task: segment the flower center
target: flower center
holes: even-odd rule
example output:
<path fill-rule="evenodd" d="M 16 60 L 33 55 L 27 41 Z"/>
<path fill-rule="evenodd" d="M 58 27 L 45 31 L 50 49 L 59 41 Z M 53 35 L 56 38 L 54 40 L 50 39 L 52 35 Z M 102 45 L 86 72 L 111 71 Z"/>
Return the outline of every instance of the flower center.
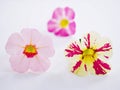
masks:
<path fill-rule="evenodd" d="M 93 49 L 89 48 L 89 49 L 84 50 L 82 56 L 83 62 L 87 64 L 89 64 L 94 61 L 97 57 L 96 53 L 95 52 Z"/>
<path fill-rule="evenodd" d="M 38 54 L 37 49 L 35 45 L 26 45 L 24 50 L 23 53 L 29 58 L 31 58 Z"/>
<path fill-rule="evenodd" d="M 60 25 L 62 28 L 66 28 L 68 26 L 69 22 L 67 19 L 63 19 L 60 21 Z"/>

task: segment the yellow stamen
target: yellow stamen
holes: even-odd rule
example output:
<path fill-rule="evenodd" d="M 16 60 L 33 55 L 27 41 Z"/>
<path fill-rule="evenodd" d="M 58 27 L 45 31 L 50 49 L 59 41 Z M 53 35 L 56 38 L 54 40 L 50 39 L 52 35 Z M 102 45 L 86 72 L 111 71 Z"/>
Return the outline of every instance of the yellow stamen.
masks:
<path fill-rule="evenodd" d="M 92 48 L 88 49 L 87 49 L 83 51 L 82 58 L 83 62 L 88 65 L 94 62 L 95 59 L 96 61 L 97 55 L 94 50 L 95 49 L 90 49 Z"/>
<path fill-rule="evenodd" d="M 28 57 L 32 57 L 36 55 L 37 53 L 37 47 L 36 49 L 35 45 L 26 45 L 24 50 L 23 53 Z"/>
<path fill-rule="evenodd" d="M 65 28 L 68 26 L 69 22 L 67 19 L 62 19 L 60 22 L 60 27 Z"/>
<path fill-rule="evenodd" d="M 36 50 L 34 46 L 30 45 L 26 46 L 26 47 L 25 51 L 29 53 L 33 53 L 37 51 Z"/>

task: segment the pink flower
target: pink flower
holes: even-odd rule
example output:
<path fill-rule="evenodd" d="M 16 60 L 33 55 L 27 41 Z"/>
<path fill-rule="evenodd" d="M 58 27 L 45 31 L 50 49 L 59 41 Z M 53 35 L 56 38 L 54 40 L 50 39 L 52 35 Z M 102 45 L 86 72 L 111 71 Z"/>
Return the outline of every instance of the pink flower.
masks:
<path fill-rule="evenodd" d="M 50 62 L 48 58 L 53 56 L 54 55 L 54 51 L 52 41 L 49 36 L 42 35 L 35 29 L 23 29 L 21 32 L 21 34 L 17 33 L 13 33 L 9 38 L 6 45 L 6 50 L 7 52 L 10 56 L 10 62 L 12 67 L 14 71 L 21 73 L 23 73 L 29 70 L 33 71 L 34 72 L 42 72 L 46 71 L 49 67 L 50 66 Z"/>
<path fill-rule="evenodd" d="M 55 35 L 63 37 L 69 36 L 75 34 L 76 28 L 76 23 L 74 21 L 75 16 L 75 12 L 70 8 L 68 7 L 64 7 L 66 8 L 56 8 L 54 12 L 53 11 L 52 19 L 48 21 L 48 30 L 49 32 L 53 32 Z"/>
<path fill-rule="evenodd" d="M 107 73 L 107 72 L 111 70 L 111 68 L 109 64 L 107 62 L 110 57 L 112 53 L 112 47 L 110 42 L 109 39 L 105 38 L 101 38 L 97 33 L 93 32 L 89 33 L 82 38 L 78 40 L 80 41 L 76 41 L 70 44 L 66 50 L 65 48 L 65 54 L 66 52 L 65 56 L 69 58 L 67 59 L 70 59 L 70 68 L 71 72 L 79 76 L 82 76 L 90 74 L 88 73 L 99 75 L 103 75 Z"/>

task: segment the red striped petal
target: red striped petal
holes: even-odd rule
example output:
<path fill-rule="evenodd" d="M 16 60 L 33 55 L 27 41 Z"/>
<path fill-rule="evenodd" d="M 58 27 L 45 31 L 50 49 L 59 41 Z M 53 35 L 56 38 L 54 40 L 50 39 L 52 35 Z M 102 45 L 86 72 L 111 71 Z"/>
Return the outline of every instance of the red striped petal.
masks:
<path fill-rule="evenodd" d="M 97 52 L 103 52 L 101 51 L 105 52 L 103 51 L 108 51 L 112 49 L 111 45 L 109 44 L 111 43 L 105 43 L 107 44 L 103 44 L 105 45 L 95 50 Z"/>
<path fill-rule="evenodd" d="M 78 61 L 74 67 L 73 65 L 73 69 L 74 70 L 70 71 L 74 73 L 75 70 L 79 68 L 82 62 L 83 61 Z"/>
<path fill-rule="evenodd" d="M 84 37 L 85 41 L 86 42 L 84 42 L 86 47 L 89 48 L 90 48 L 90 34 L 88 32 L 87 37 Z"/>
<path fill-rule="evenodd" d="M 110 66 L 106 63 L 103 62 L 99 59 L 92 64 L 94 64 L 93 67 L 94 68 L 97 75 L 102 74 L 103 74 L 103 75 L 107 73 L 105 70 L 105 69 L 110 70 L 111 70 Z"/>
<path fill-rule="evenodd" d="M 78 55 L 83 53 L 83 52 L 80 48 L 78 44 L 74 43 L 72 43 L 69 48 L 70 49 L 65 49 L 65 50 L 67 53 L 67 55 L 65 56 L 69 57 L 73 57 L 74 55 Z"/>

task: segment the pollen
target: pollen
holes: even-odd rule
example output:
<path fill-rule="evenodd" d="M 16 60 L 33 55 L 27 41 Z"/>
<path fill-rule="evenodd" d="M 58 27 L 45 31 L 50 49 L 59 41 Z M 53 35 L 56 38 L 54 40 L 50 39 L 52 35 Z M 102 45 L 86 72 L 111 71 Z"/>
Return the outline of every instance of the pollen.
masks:
<path fill-rule="evenodd" d="M 37 49 L 35 45 L 26 45 L 24 49 L 23 54 L 24 54 L 29 58 L 31 58 L 38 54 Z"/>
<path fill-rule="evenodd" d="M 69 22 L 67 19 L 62 19 L 60 22 L 60 27 L 65 28 L 68 26 Z"/>

